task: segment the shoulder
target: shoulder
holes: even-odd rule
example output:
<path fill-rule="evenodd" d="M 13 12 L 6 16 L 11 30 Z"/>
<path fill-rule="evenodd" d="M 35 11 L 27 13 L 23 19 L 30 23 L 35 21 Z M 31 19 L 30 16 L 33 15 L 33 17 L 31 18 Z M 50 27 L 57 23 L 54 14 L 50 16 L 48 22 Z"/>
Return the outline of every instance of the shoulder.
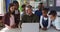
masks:
<path fill-rule="evenodd" d="M 25 17 L 24 18 L 28 15 L 24 15 L 21 17 Z"/>
<path fill-rule="evenodd" d="M 37 15 L 33 14 L 34 16 L 39 17 Z"/>
<path fill-rule="evenodd" d="M 37 12 L 38 12 L 38 10 L 34 11 Z"/>
<path fill-rule="evenodd" d="M 39 18 L 37 15 L 33 14 L 34 19 L 35 18 Z"/>
<path fill-rule="evenodd" d="M 10 15 L 10 13 L 5 13 L 5 15 L 3 16 Z"/>
<path fill-rule="evenodd" d="M 43 16 L 42 14 L 40 18 L 44 17 Z"/>
<path fill-rule="evenodd" d="M 58 22 L 60 22 L 59 19 L 60 21 L 60 19 L 57 15 L 55 21 Z"/>

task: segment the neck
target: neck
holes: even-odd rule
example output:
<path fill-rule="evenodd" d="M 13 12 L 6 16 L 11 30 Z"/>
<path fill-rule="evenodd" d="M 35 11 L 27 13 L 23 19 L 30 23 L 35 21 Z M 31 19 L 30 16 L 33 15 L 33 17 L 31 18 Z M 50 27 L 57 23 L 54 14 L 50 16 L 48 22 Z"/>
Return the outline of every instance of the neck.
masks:
<path fill-rule="evenodd" d="M 43 16 L 47 18 L 49 16 L 45 15 L 47 16 Z"/>
<path fill-rule="evenodd" d="M 19 9 L 14 9 L 17 10 Z"/>
<path fill-rule="evenodd" d="M 31 16 L 33 14 L 31 13 L 28 15 Z"/>
<path fill-rule="evenodd" d="M 40 12 L 42 9 L 39 9 Z"/>

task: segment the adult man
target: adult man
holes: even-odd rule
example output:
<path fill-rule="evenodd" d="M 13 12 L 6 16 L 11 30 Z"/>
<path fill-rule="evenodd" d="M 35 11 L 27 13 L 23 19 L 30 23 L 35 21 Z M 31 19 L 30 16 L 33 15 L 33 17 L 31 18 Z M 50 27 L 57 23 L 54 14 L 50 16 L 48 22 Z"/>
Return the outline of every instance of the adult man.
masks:
<path fill-rule="evenodd" d="M 31 7 L 30 5 L 26 7 L 26 15 L 23 15 L 22 20 L 23 23 L 34 23 L 39 22 L 39 19 L 37 15 L 36 17 L 36 15 L 32 13 L 32 5 Z"/>

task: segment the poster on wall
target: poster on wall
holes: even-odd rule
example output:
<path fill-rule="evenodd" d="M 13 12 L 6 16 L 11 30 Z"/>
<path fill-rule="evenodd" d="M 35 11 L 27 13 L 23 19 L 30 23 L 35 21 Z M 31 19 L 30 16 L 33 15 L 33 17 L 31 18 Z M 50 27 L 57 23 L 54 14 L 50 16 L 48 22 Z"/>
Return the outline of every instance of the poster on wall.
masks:
<path fill-rule="evenodd" d="M 56 0 L 56 6 L 60 6 L 60 0 Z"/>

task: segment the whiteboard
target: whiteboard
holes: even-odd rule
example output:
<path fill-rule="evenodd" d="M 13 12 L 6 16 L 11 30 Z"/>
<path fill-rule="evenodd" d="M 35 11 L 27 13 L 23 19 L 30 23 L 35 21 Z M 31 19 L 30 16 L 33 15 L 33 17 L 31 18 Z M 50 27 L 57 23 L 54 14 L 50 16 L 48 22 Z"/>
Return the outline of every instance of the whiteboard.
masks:
<path fill-rule="evenodd" d="M 22 32 L 39 32 L 39 23 L 23 23 L 22 26 Z"/>

